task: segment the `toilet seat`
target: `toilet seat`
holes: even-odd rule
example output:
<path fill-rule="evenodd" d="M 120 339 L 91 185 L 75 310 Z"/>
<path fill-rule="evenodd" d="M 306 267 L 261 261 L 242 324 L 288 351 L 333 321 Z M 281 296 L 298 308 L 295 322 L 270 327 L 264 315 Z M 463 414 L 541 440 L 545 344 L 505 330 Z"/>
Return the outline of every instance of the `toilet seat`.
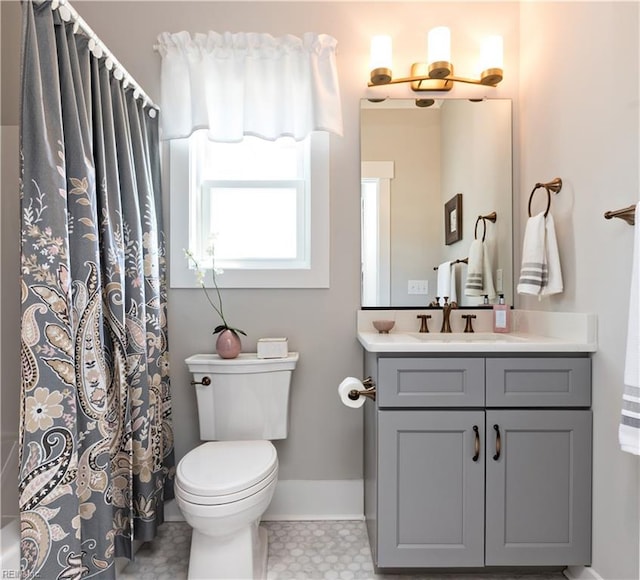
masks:
<path fill-rule="evenodd" d="M 186 454 L 178 464 L 175 485 L 177 494 L 190 503 L 205 505 L 216 505 L 234 502 L 251 496 L 270 484 L 277 476 L 278 465 L 276 449 L 270 441 L 225 441 L 204 443 Z"/>

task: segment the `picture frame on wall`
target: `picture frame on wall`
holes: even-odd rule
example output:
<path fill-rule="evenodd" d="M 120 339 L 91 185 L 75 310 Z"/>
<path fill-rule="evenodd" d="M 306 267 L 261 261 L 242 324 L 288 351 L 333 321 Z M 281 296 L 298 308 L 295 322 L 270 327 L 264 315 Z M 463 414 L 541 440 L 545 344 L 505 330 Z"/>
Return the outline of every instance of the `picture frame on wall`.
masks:
<path fill-rule="evenodd" d="M 444 209 L 444 216 L 445 222 L 444 226 L 445 236 L 445 244 L 450 245 L 462 239 L 462 194 L 458 193 L 445 204 Z"/>

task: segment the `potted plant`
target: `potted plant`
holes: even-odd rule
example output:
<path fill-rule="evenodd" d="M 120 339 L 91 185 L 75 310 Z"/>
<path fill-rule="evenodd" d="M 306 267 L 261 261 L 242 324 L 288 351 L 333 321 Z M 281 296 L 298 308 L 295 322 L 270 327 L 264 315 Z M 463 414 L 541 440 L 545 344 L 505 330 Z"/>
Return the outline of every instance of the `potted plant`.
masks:
<path fill-rule="evenodd" d="M 216 352 L 222 358 L 229 359 L 236 358 L 241 351 L 242 346 L 239 334 L 246 336 L 245 332 L 228 324 L 224 315 L 222 297 L 217 282 L 216 275 L 221 274 L 222 270 L 215 268 L 215 261 L 213 261 L 211 270 L 213 285 L 215 289 L 215 300 L 211 298 L 208 290 L 205 285 L 204 274 L 194 256 L 190 250 L 184 250 L 187 260 L 193 263 L 197 279 L 208 301 L 221 320 L 222 324 L 217 325 L 213 331 L 214 335 L 219 335 L 216 341 Z"/>

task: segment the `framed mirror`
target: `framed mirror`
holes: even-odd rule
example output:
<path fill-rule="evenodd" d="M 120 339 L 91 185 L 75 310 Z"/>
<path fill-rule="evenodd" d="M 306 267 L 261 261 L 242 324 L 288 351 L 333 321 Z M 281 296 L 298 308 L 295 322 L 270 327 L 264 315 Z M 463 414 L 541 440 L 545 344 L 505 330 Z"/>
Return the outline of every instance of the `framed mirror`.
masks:
<path fill-rule="evenodd" d="M 442 273 L 445 267 L 450 274 L 451 292 L 461 308 L 483 306 L 483 295 L 475 295 L 467 284 L 471 244 L 477 237 L 487 258 L 482 272 L 487 288 L 489 272 L 496 294 L 504 293 L 506 304 L 513 304 L 512 159 L 512 102 L 507 99 L 385 99 L 378 102 L 362 99 L 361 106 L 362 283 L 362 307 L 424 308 L 431 304 L 442 291 Z M 476 273 L 478 244 L 474 244 L 471 274 Z M 489 302 L 497 303 L 497 296 Z"/>

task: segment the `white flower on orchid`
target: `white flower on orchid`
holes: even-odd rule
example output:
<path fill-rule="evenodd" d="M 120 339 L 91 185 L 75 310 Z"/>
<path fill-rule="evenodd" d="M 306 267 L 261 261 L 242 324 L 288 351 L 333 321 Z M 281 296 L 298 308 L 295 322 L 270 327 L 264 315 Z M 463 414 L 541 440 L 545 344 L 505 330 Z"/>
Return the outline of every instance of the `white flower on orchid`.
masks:
<path fill-rule="evenodd" d="M 211 270 L 214 287 L 216 292 L 217 304 L 212 300 L 206 287 L 204 279 L 204 274 L 193 254 L 190 250 L 183 249 L 186 259 L 194 264 L 196 278 L 203 291 L 207 299 L 214 310 L 222 320 L 222 324 L 217 326 L 214 330 L 213 334 L 227 330 L 229 330 L 235 334 L 240 333 L 246 336 L 245 332 L 239 329 L 229 326 L 225 318 L 223 311 L 222 297 L 218 286 L 216 276 L 222 274 L 223 271 L 215 267 L 214 248 L 212 237 L 210 245 L 207 251 L 212 257 L 212 266 Z"/>

